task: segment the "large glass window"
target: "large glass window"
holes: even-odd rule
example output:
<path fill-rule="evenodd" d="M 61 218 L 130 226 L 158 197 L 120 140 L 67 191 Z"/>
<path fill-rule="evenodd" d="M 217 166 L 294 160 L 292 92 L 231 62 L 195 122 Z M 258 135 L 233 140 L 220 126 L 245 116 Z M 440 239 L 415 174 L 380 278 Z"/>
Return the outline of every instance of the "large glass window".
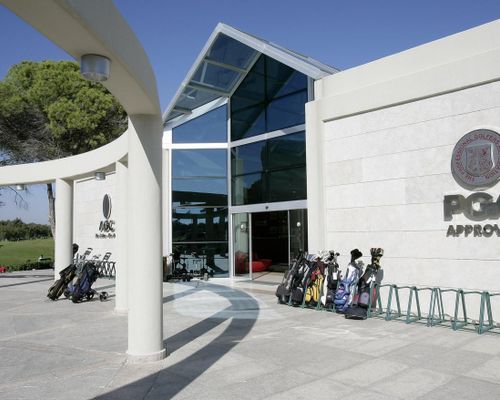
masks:
<path fill-rule="evenodd" d="M 225 150 L 217 149 L 198 149 L 194 150 L 175 150 L 172 155 L 172 161 L 173 177 L 177 178 L 182 177 L 206 177 L 223 178 L 227 176 L 227 167 L 226 154 Z"/>
<path fill-rule="evenodd" d="M 307 76 L 269 57 L 262 55 L 242 82 L 231 98 L 231 140 L 233 141 L 305 123 L 305 104 L 307 100 Z"/>
<path fill-rule="evenodd" d="M 228 243 L 228 209 L 227 186 L 227 153 L 225 149 L 189 149 L 189 150 L 172 150 L 172 245 L 174 250 L 179 252 L 189 265 L 190 261 L 194 263 L 205 262 L 213 269 L 216 274 L 223 275 L 228 273 L 227 249 Z"/>
<path fill-rule="evenodd" d="M 306 199 L 307 195 L 306 184 L 306 170 L 305 137 L 304 131 L 233 148 L 231 152 L 232 174 L 232 205 L 252 204 L 268 202 L 299 200 Z"/>
<path fill-rule="evenodd" d="M 173 143 L 223 143 L 227 142 L 227 107 L 224 105 L 201 116 L 193 119 L 177 127 L 172 130 L 172 139 Z"/>

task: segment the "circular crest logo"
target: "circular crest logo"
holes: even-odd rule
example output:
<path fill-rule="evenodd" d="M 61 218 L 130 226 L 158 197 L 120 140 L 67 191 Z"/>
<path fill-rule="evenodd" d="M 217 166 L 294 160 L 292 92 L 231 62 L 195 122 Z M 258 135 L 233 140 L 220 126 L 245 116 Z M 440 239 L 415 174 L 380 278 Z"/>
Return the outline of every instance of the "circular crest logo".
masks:
<path fill-rule="evenodd" d="M 485 189 L 494 186 L 500 178 L 500 135 L 493 131 L 485 129 L 478 129 L 470 132 L 463 136 L 454 147 L 451 165 L 451 170 L 456 181 L 463 187 L 470 190 L 477 189 Z"/>
<path fill-rule="evenodd" d="M 111 215 L 111 208 L 112 210 L 111 201 L 111 197 L 107 194 L 106 194 L 103 199 L 103 214 L 105 219 L 109 219 Z"/>

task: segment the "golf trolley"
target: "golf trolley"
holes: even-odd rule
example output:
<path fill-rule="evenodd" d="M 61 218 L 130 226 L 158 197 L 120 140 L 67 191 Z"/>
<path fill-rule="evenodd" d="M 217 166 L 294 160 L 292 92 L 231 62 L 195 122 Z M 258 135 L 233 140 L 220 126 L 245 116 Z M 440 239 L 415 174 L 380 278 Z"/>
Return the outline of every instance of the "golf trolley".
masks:
<path fill-rule="evenodd" d="M 174 280 L 188 282 L 195 278 L 203 279 L 205 281 L 214 276 L 214 272 L 212 268 L 207 268 L 204 256 L 199 256 L 196 252 L 192 252 L 189 256 L 187 255 L 182 256 L 177 252 L 169 254 L 167 261 L 167 268 L 164 279 L 166 282 Z"/>

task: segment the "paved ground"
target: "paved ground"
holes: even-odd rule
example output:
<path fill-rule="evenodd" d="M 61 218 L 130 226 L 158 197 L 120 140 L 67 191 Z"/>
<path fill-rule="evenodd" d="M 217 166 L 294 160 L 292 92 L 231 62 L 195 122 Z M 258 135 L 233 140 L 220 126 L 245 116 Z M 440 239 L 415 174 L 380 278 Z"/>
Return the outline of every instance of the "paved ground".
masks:
<path fill-rule="evenodd" d="M 45 298 L 51 271 L 0 274 L 0 399 L 218 399 L 329 399 L 342 397 L 371 399 L 500 399 L 500 335 L 488 334 L 481 336 L 468 332 L 455 332 L 450 329 L 372 319 L 367 321 L 351 321 L 330 313 L 291 308 L 276 304 L 271 284 L 237 283 L 232 287 L 217 285 L 216 281 L 164 284 L 164 317 L 166 344 L 169 355 L 164 361 L 142 365 L 131 365 L 126 363 L 126 317 L 113 314 L 113 299 L 103 303 L 95 301 L 75 305 L 67 300 L 52 302 Z M 96 288 L 113 292 L 112 281 L 97 281 Z"/>

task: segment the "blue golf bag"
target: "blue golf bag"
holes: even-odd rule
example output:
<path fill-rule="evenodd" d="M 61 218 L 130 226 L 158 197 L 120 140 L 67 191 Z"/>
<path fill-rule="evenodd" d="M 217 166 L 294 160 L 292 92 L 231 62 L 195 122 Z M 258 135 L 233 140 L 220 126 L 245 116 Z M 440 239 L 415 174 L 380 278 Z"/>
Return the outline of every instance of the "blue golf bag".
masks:
<path fill-rule="evenodd" d="M 96 281 L 99 276 L 98 268 L 93 262 L 88 262 L 83 264 L 77 278 L 76 283 L 69 285 L 64 294 L 68 298 L 69 298 L 75 303 L 81 302 L 83 299 L 90 300 L 98 293 L 92 288 L 93 283 Z"/>

